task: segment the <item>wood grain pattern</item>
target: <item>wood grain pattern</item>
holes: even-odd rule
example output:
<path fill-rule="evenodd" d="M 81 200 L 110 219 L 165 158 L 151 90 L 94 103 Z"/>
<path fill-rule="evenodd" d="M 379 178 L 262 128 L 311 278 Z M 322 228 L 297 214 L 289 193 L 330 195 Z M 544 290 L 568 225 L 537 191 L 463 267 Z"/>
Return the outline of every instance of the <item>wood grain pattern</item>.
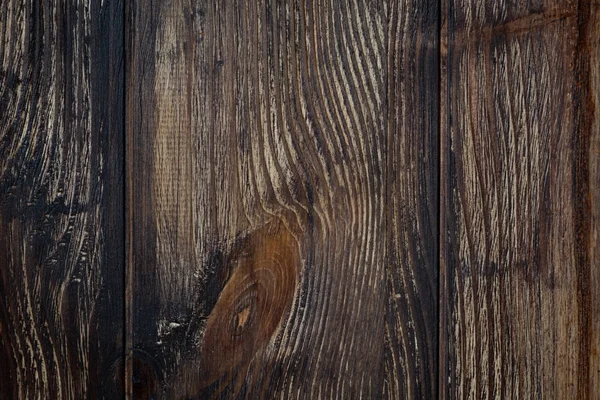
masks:
<path fill-rule="evenodd" d="M 437 397 L 438 351 L 438 269 L 439 131 L 439 7 L 437 2 L 412 2 L 401 1 L 390 4 L 387 32 L 388 44 L 387 59 L 387 142 L 386 200 L 384 204 L 388 242 L 386 252 L 386 279 L 388 287 L 383 297 L 386 303 L 384 364 L 385 372 L 383 398 L 395 399 L 414 398 L 432 399 Z"/>
<path fill-rule="evenodd" d="M 396 1 L 259 1 L 255 2 L 175 0 L 158 4 L 134 1 L 127 12 L 131 28 L 128 49 L 128 190 L 130 358 L 127 381 L 129 394 L 141 398 L 328 398 L 433 398 L 437 387 L 437 154 L 438 14 L 436 2 Z"/>
<path fill-rule="evenodd" d="M 201 352 L 202 356 L 199 374 L 201 380 L 200 387 L 207 387 L 221 378 L 228 382 L 232 380 L 231 374 L 235 374 L 234 397 L 238 394 L 245 380 L 251 363 L 258 363 L 266 346 L 285 316 L 289 312 L 301 267 L 300 255 L 296 240 L 289 230 L 281 223 L 270 223 L 240 243 L 240 248 L 232 252 L 227 264 L 237 264 L 230 277 L 225 277 L 225 284 L 213 309 L 207 319 Z"/>
<path fill-rule="evenodd" d="M 446 5 L 443 46 L 444 60 L 442 123 L 442 207 L 441 244 L 443 308 L 441 321 L 447 327 L 442 336 L 442 372 L 441 385 L 443 398 L 597 398 L 599 326 L 598 223 L 598 119 L 595 107 L 598 97 L 599 8 L 597 1 L 480 2 L 467 0 L 448 0 Z"/>
<path fill-rule="evenodd" d="M 23 1 L 5 0 L 0 6 L 0 396 L 9 399 L 42 399 L 116 398 L 123 370 L 123 282 L 124 262 L 122 161 L 123 153 L 123 10 L 120 1 Z"/>
<path fill-rule="evenodd" d="M 302 0 L 125 2 L 105 0 L 27 1 L 5 0 L 0 11 L 0 398 L 423 398 L 600 398 L 600 245 L 600 3 L 596 0 L 535 0 L 524 2 L 464 0 Z"/>
<path fill-rule="evenodd" d="M 582 241 L 589 251 L 587 261 L 590 267 L 589 272 L 590 319 L 589 324 L 589 366 L 588 373 L 590 385 L 589 399 L 600 398 L 600 386 L 594 383 L 600 382 L 600 331 L 600 300 L 600 261 L 600 1 L 589 2 L 589 14 L 584 32 L 583 48 L 581 54 L 589 58 L 588 82 L 588 106 L 594 105 L 588 111 L 589 142 L 583 143 L 582 150 L 587 152 L 587 171 L 588 175 L 587 188 L 589 196 L 586 200 L 584 211 L 587 212 L 588 234 Z M 581 250 L 585 251 L 586 247 Z"/>

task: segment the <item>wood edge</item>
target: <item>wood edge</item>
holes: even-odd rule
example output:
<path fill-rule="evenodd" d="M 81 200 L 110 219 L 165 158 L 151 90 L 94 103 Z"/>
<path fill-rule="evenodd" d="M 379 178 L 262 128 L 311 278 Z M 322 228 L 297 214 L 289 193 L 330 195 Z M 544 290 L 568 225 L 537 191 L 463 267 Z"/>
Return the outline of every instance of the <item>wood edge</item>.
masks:
<path fill-rule="evenodd" d="M 449 142 L 448 109 L 448 25 L 447 17 L 448 0 L 438 0 L 439 25 L 438 30 L 439 66 L 438 89 L 438 111 L 439 115 L 438 128 L 439 157 L 438 166 L 439 170 L 438 183 L 438 264 L 439 268 L 438 285 L 438 398 L 444 400 L 448 398 L 449 383 L 447 378 L 448 372 L 447 328 L 448 314 L 448 286 L 447 243 L 446 237 L 448 212 L 447 208 L 449 191 L 448 171 L 449 163 L 448 156 L 450 148 Z"/>
<path fill-rule="evenodd" d="M 133 280 L 133 242 L 132 238 L 133 230 L 133 158 L 133 126 L 132 122 L 133 108 L 133 93 L 129 90 L 132 86 L 135 60 L 134 55 L 134 0 L 124 0 L 123 10 L 124 30 L 124 87 L 123 91 L 124 101 L 124 139 L 125 158 L 124 162 L 125 168 L 124 191 L 125 195 L 124 202 L 124 234 L 125 238 L 124 293 L 125 322 L 124 327 L 124 350 L 123 387 L 125 399 L 133 399 L 132 379 L 133 375 L 133 350 L 132 346 L 133 340 L 133 312 L 132 308 Z"/>
<path fill-rule="evenodd" d="M 592 307 L 592 266 L 590 257 L 592 230 L 592 213 L 590 177 L 591 171 L 590 155 L 589 150 L 593 137 L 595 110 L 593 87 L 593 67 L 592 60 L 593 56 L 592 41 L 596 30 L 594 14 L 597 3 L 593 0 L 579 0 L 577 11 L 577 23 L 578 35 L 575 50 L 574 68 L 575 78 L 574 94 L 575 102 L 575 130 L 573 142 L 575 160 L 574 171 L 574 201 L 575 252 L 577 272 L 578 323 L 580 330 L 578 364 L 577 391 L 577 398 L 584 399 L 589 399 L 592 393 L 591 374 L 593 322 Z"/>

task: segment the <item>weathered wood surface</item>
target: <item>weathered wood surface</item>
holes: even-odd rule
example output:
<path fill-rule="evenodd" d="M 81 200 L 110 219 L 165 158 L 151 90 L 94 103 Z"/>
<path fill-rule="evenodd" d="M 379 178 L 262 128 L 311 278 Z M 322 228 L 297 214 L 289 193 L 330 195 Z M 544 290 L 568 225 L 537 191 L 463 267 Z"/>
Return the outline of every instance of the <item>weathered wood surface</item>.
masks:
<path fill-rule="evenodd" d="M 124 263 L 122 158 L 123 154 L 123 10 L 120 1 L 39 1 L 5 0 L 0 3 L 0 399 L 56 399 L 115 398 L 123 372 L 123 281 Z"/>
<path fill-rule="evenodd" d="M 456 0 L 429 1 L 206 1 L 126 2 L 103 0 L 58 2 L 5 0 L 0 9 L 0 398 L 361 398 L 600 398 L 600 206 L 600 6 L 597 0 L 524 2 Z M 127 180 L 123 182 L 125 141 Z"/>
<path fill-rule="evenodd" d="M 441 266 L 442 309 L 441 324 L 447 328 L 441 337 L 441 393 L 444 398 L 599 398 L 600 299 L 599 240 L 600 128 L 596 108 L 600 101 L 600 10 L 598 1 L 536 1 L 528 2 L 448 0 L 444 6 L 442 103 Z"/>
<path fill-rule="evenodd" d="M 133 2 L 128 12 L 129 23 L 127 92 L 129 277 L 128 282 L 129 345 L 128 393 L 140 398 L 257 398 L 435 398 L 437 389 L 437 201 L 438 18 L 437 1 L 411 1 L 235 2 L 174 0 L 167 2 Z"/>

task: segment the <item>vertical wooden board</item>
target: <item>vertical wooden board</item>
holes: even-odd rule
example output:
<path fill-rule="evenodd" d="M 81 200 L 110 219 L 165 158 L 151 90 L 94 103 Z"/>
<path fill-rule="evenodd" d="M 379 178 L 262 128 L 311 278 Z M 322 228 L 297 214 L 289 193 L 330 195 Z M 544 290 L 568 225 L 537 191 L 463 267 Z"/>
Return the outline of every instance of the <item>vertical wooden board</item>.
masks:
<path fill-rule="evenodd" d="M 590 399 L 600 398 L 600 385 L 593 383 L 600 382 L 600 329 L 600 267 L 600 215 L 600 65 L 600 1 L 590 2 L 589 18 L 586 22 L 585 32 L 584 55 L 589 55 L 589 94 L 588 104 L 593 106 L 590 111 L 588 124 L 590 130 L 589 147 L 584 141 L 582 150 L 587 150 L 587 172 L 589 176 L 588 185 L 589 197 L 585 200 L 589 201 L 583 211 L 589 211 L 588 218 L 588 237 L 583 240 L 589 247 L 589 256 L 588 260 L 590 267 L 589 287 L 591 300 L 590 309 L 590 337 L 589 348 L 590 356 L 589 363 Z"/>
<path fill-rule="evenodd" d="M 444 102 L 442 108 L 442 181 L 441 270 L 444 307 L 440 316 L 445 329 L 442 335 L 442 396 L 453 398 L 596 398 L 598 394 L 594 384 L 599 368 L 597 353 L 598 336 L 598 249 L 598 123 L 594 105 L 598 95 L 598 3 L 594 1 L 497 2 L 449 1 L 444 11 L 443 78 Z"/>
<path fill-rule="evenodd" d="M 387 81 L 388 89 L 387 108 L 387 153 L 386 200 L 385 207 L 388 242 L 386 265 L 387 291 L 384 296 L 386 304 L 385 329 L 385 359 L 384 398 L 402 399 L 407 398 L 437 399 L 438 339 L 438 176 L 439 140 L 438 133 L 439 111 L 439 9 L 437 1 L 416 2 L 399 1 L 390 5 L 388 24 Z"/>
<path fill-rule="evenodd" d="M 120 1 L 18 1 L 6 0 L 0 8 L 0 396 L 11 399 L 57 398 L 63 399 L 114 398 L 118 395 L 123 371 L 123 263 L 124 259 L 122 168 L 123 146 L 123 10 Z"/>
<path fill-rule="evenodd" d="M 279 398 L 431 397 L 436 392 L 437 283 L 436 268 L 437 224 L 437 2 L 292 1 L 226 2 L 175 0 L 160 4 L 133 2 L 129 12 L 130 23 L 128 93 L 128 226 L 131 357 L 128 374 L 130 395 L 142 398 L 231 398 L 240 397 Z"/>

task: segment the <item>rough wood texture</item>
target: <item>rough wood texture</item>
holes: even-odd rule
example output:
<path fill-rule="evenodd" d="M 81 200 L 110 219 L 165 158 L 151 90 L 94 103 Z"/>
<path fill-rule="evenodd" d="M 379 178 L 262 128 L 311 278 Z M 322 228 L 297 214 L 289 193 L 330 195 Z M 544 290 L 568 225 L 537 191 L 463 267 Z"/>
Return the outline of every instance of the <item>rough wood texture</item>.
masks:
<path fill-rule="evenodd" d="M 123 104 L 123 10 L 120 1 L 39 1 L 5 0 L 0 6 L 0 396 L 9 399 L 54 398 L 58 399 L 115 398 L 122 373 L 123 329 L 123 212 L 122 208 Z"/>
<path fill-rule="evenodd" d="M 282 398 L 433 398 L 437 389 L 437 87 L 438 83 L 437 2 L 408 1 L 239 1 L 203 1 L 175 0 L 161 3 L 133 2 L 128 12 L 131 35 L 128 50 L 128 191 L 130 356 L 127 375 L 128 392 L 139 398 L 224 398 L 247 397 Z"/>
<path fill-rule="evenodd" d="M 599 3 L 595 1 L 536 1 L 528 2 L 448 0 L 445 12 L 444 64 L 442 122 L 442 272 L 442 323 L 447 324 L 441 343 L 443 365 L 441 383 L 443 398 L 598 398 L 600 304 L 599 239 L 599 122 L 595 108 L 599 97 Z"/>
<path fill-rule="evenodd" d="M 590 266 L 589 277 L 590 296 L 589 359 L 589 374 L 590 390 L 589 399 L 600 398 L 600 345 L 600 220 L 600 2 L 596 1 L 589 3 L 589 16 L 586 22 L 582 44 L 584 57 L 589 57 L 588 105 L 593 104 L 593 108 L 588 109 L 589 143 L 582 143 L 581 149 L 587 152 L 587 160 L 583 157 L 587 162 L 583 173 L 588 173 L 587 190 L 589 190 L 589 197 L 584 199 L 584 211 L 589 213 L 582 218 L 587 218 L 588 237 L 582 237 L 582 243 L 590 247 L 587 260 Z"/>
<path fill-rule="evenodd" d="M 600 4 L 598 0 L 426 0 L 256 0 L 173 0 L 158 2 L 94 0 L 4 0 L 0 6 L 0 398 L 281 398 L 600 398 L 600 228 Z M 127 142 L 127 182 L 123 182 L 124 134 Z"/>

